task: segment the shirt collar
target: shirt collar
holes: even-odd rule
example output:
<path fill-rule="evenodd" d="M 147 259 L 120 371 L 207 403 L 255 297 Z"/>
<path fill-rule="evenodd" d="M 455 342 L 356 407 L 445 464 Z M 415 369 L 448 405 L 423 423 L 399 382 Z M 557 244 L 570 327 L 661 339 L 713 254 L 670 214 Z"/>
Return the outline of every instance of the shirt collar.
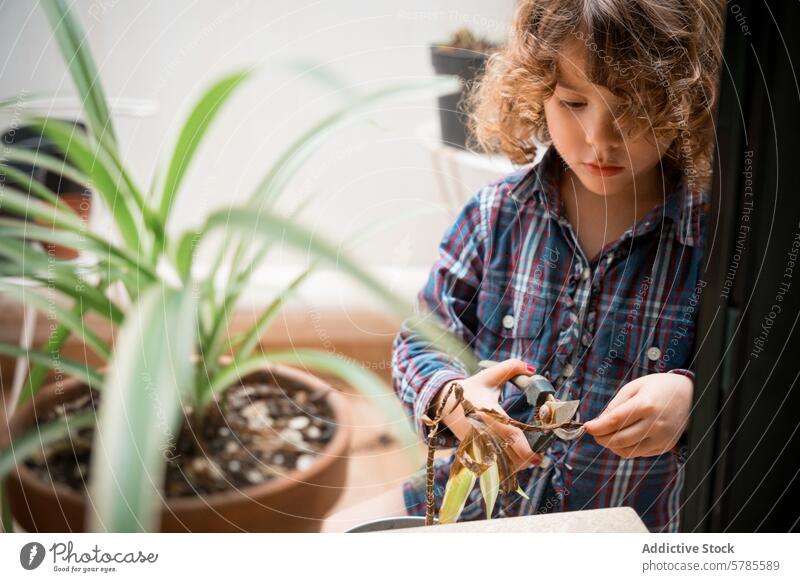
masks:
<path fill-rule="evenodd" d="M 708 209 L 708 195 L 706 191 L 688 190 L 683 183 L 666 195 L 665 202 L 654 208 L 634 225 L 636 234 L 642 234 L 656 228 L 660 222 L 661 217 L 668 219 L 676 230 L 678 240 L 682 245 L 694 247 L 702 244 L 702 217 Z M 547 149 L 539 163 L 528 170 L 524 178 L 518 183 L 512 195 L 520 202 L 533 197 L 557 220 L 563 217 L 563 203 L 561 199 L 559 187 L 563 160 L 553 146 Z"/>

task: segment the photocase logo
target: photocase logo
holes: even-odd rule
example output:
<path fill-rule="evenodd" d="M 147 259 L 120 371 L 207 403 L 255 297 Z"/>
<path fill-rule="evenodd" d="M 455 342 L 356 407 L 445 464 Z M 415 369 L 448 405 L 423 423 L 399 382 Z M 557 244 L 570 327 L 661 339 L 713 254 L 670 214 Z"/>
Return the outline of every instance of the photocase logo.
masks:
<path fill-rule="evenodd" d="M 38 567 L 44 559 L 45 555 L 45 549 L 43 545 L 37 542 L 30 542 L 23 546 L 20 552 L 20 562 L 23 568 L 27 570 L 32 570 Z"/>

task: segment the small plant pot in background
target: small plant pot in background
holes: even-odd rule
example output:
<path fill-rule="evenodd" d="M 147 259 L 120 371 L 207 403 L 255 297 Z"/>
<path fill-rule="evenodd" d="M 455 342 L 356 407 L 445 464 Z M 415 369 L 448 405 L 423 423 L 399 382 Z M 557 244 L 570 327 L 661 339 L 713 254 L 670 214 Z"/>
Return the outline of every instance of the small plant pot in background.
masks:
<path fill-rule="evenodd" d="M 30 176 L 31 180 L 36 181 L 45 186 L 58 196 L 69 208 L 87 224 L 91 215 L 92 199 L 91 192 L 83 189 L 80 185 L 52 171 L 19 163 L 13 163 L 12 166 Z M 38 130 L 30 126 L 23 126 L 7 129 L 2 137 L 3 143 L 25 149 L 31 152 L 45 154 L 63 161 L 63 156 L 57 146 L 48 139 L 42 136 Z M 51 243 L 43 243 L 46 251 L 53 257 L 60 260 L 68 260 L 77 258 L 80 254 L 78 250 Z M 68 121 L 75 125 L 76 131 L 85 132 L 86 128 L 83 123 L 75 121 Z M 35 223 L 47 226 L 41 220 Z"/>
<path fill-rule="evenodd" d="M 489 56 L 497 47 L 485 40 L 477 38 L 467 28 L 456 32 L 448 43 L 437 43 L 430 46 L 432 64 L 436 74 L 441 75 L 457 76 L 461 81 L 461 89 L 457 92 L 441 96 L 438 99 L 442 142 L 446 145 L 466 150 L 470 135 L 468 124 L 468 115 L 464 108 L 464 101 L 471 83 L 482 74 Z"/>
<path fill-rule="evenodd" d="M 347 404 L 338 392 L 320 379 L 306 372 L 285 366 L 273 365 L 248 376 L 241 383 L 263 381 L 267 376 L 284 390 L 301 388 L 326 402 L 335 422 L 335 431 L 311 466 L 294 468 L 265 482 L 208 494 L 185 497 L 166 497 L 161 509 L 160 528 L 162 532 L 318 532 L 326 516 L 344 491 L 351 434 Z M 46 479 L 35 470 L 24 463 L 11 472 L 6 482 L 12 514 L 23 528 L 31 532 L 84 532 L 87 509 L 87 498 L 85 494 L 64 483 L 52 479 L 49 465 Z M 43 387 L 34 399 L 15 412 L 9 424 L 10 433 L 15 436 L 23 434 L 56 407 L 86 397 L 90 389 L 76 379 Z"/>
<path fill-rule="evenodd" d="M 431 56 L 435 74 L 457 76 L 462 80 L 460 90 L 454 93 L 438 96 L 438 102 L 442 143 L 446 145 L 463 149 L 467 148 L 469 132 L 468 125 L 468 116 L 464 108 L 464 101 L 469 83 L 483 71 L 487 56 L 476 52 L 436 44 L 431 46 Z"/>

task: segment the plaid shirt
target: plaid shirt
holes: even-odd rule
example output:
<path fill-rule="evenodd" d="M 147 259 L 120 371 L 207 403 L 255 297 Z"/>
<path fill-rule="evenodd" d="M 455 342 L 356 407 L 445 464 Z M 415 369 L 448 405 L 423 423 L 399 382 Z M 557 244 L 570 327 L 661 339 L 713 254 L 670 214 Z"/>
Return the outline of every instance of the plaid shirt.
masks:
<path fill-rule="evenodd" d="M 469 200 L 440 243 L 439 257 L 418 297 L 421 307 L 437 313 L 474 351 L 478 359 L 502 360 L 514 357 L 532 364 L 555 385 L 559 400 L 580 399 L 579 420 L 596 418 L 622 386 L 638 377 L 657 372 L 679 372 L 693 378 L 692 360 L 697 306 L 702 287 L 703 224 L 707 206 L 706 194 L 678 188 L 619 238 L 605 246 L 591 262 L 585 256 L 565 215 L 558 184 L 563 161 L 553 147 L 534 168 L 524 168 L 482 189 Z M 530 501 L 513 494 L 499 498 L 493 517 L 619 506 L 633 506 L 651 531 L 677 531 L 685 446 L 655 457 L 625 459 L 602 447 L 588 434 L 569 442 L 557 439 L 547 454 L 551 462 L 547 468 L 531 467 L 516 474 Z M 470 376 L 462 364 L 435 350 L 404 324 L 393 344 L 393 386 L 425 441 L 429 430 L 420 420 L 445 382 Z M 527 420 L 532 411 L 519 389 L 509 382 L 502 389 L 500 404 L 513 419 Z M 425 515 L 424 467 L 403 485 L 409 515 Z M 468 499 L 461 520 L 483 519 L 486 511 L 477 485 Z M 436 459 L 435 501 L 439 509 L 453 454 L 447 459 Z M 455 436 L 443 426 L 436 445 L 443 448 L 458 446 Z"/>

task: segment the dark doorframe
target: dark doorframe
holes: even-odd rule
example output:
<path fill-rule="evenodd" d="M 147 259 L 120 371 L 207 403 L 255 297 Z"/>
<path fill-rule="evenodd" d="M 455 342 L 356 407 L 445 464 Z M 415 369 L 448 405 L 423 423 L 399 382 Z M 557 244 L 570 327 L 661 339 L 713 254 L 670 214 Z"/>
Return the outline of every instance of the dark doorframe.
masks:
<path fill-rule="evenodd" d="M 800 61 L 800 35 L 795 28 L 800 19 L 800 1 L 739 0 L 727 3 L 726 32 L 718 114 L 716 172 L 712 192 L 713 210 L 706 241 L 706 260 L 696 347 L 695 405 L 691 418 L 681 525 L 682 531 L 797 531 L 800 512 L 800 254 L 800 195 L 800 140 L 798 65 Z"/>

